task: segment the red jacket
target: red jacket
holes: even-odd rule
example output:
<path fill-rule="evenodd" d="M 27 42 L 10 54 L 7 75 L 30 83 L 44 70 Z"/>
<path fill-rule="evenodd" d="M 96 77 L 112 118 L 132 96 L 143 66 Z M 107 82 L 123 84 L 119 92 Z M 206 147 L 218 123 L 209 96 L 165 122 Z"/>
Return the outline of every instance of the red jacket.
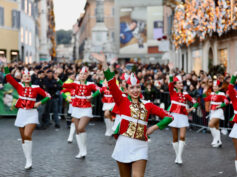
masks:
<path fill-rule="evenodd" d="M 101 86 L 100 92 L 102 95 L 102 102 L 105 103 L 114 103 L 114 100 L 110 91 L 107 87 L 103 86 L 102 88 Z"/>
<path fill-rule="evenodd" d="M 91 104 L 89 100 L 88 99 L 92 94 L 92 92 L 97 91 L 98 88 L 94 83 L 90 82 L 86 82 L 86 84 L 81 84 L 80 82 L 76 81 L 72 83 L 65 83 L 63 84 L 63 88 L 75 89 L 75 96 L 74 100 L 72 104 L 72 106 L 82 108 L 87 108 L 91 107 Z"/>
<path fill-rule="evenodd" d="M 170 112 L 172 113 L 176 113 L 181 114 L 188 115 L 187 108 L 187 101 L 194 103 L 194 104 L 198 102 L 193 98 L 186 92 L 177 92 L 175 91 L 174 82 L 170 82 L 169 85 L 169 90 L 171 102 Z"/>
<path fill-rule="evenodd" d="M 231 99 L 234 110 L 234 116 L 232 120 L 230 120 L 236 123 L 237 123 L 237 92 L 234 87 L 235 81 L 236 81 L 236 77 L 234 76 L 232 76 L 232 81 L 229 85 L 228 88 L 229 94 L 229 98 Z"/>
<path fill-rule="evenodd" d="M 6 77 L 7 82 L 8 82 L 17 90 L 19 97 L 15 106 L 16 108 L 29 109 L 33 109 L 34 107 L 35 101 L 36 103 L 36 98 L 38 94 L 44 97 L 50 97 L 50 96 L 47 92 L 42 89 L 37 85 L 32 85 L 29 87 L 25 87 L 24 84 L 20 83 L 19 83 L 9 74 L 7 74 Z"/>
<path fill-rule="evenodd" d="M 136 139 L 147 141 L 147 134 L 146 136 L 148 120 L 150 114 L 154 114 L 160 117 L 160 118 L 169 117 L 173 117 L 166 111 L 165 111 L 157 106 L 150 102 L 145 101 L 141 101 L 137 104 L 131 102 L 128 98 L 123 96 L 123 92 L 117 86 L 115 78 L 109 80 L 108 83 L 109 88 L 117 106 L 118 106 L 119 111 L 121 118 L 121 120 L 119 128 L 119 134 L 125 136 Z"/>
<path fill-rule="evenodd" d="M 222 107 L 229 103 L 229 102 L 224 92 L 218 92 L 216 93 L 212 92 L 208 97 L 204 98 L 204 101 L 210 101 L 210 109 L 212 110 L 216 110 L 217 108 L 217 106 L 221 106 Z"/>

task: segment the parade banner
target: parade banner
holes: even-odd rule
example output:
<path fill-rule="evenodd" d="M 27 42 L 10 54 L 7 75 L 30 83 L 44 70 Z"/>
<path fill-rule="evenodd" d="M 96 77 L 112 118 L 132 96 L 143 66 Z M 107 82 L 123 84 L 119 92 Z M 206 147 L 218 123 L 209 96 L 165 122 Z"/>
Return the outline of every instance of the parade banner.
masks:
<path fill-rule="evenodd" d="M 16 102 L 18 98 L 18 94 L 16 90 L 9 84 L 4 84 L 2 88 L 0 88 L 0 116 L 7 115 L 16 115 L 17 113 L 17 109 L 15 107 Z"/>

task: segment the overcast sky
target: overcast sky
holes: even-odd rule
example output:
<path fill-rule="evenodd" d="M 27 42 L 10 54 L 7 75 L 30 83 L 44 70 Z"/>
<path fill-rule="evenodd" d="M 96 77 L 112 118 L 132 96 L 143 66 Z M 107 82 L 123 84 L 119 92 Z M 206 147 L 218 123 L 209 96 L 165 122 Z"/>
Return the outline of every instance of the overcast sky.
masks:
<path fill-rule="evenodd" d="M 56 26 L 56 30 L 62 29 L 67 30 L 72 29 L 73 24 L 75 24 L 77 19 L 83 11 L 86 0 L 54 0 L 54 7 Z"/>

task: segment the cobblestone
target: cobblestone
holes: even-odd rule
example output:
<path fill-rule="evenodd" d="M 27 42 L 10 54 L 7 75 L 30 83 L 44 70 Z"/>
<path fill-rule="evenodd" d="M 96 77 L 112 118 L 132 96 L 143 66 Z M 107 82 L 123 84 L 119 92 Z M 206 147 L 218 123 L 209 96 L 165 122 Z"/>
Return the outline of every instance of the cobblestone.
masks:
<path fill-rule="evenodd" d="M 14 125 L 14 119 L 6 118 L 0 119 L 0 163 L 0 177 L 75 177 L 118 177 L 118 169 L 116 163 L 111 157 L 112 152 L 115 144 L 115 140 L 104 136 L 104 131 L 105 127 L 103 122 L 98 121 L 94 121 L 90 123 L 87 129 L 88 135 L 88 156 L 84 159 L 75 159 L 74 157 L 78 152 L 76 141 L 71 144 L 66 143 L 67 137 L 69 130 L 65 128 L 65 122 L 61 122 L 62 127 L 57 131 L 52 127 L 46 130 L 35 130 L 33 137 L 33 168 L 29 171 L 24 170 L 25 162 L 19 138 L 18 130 Z M 234 164 L 235 154 L 233 144 L 230 138 L 222 135 L 223 143 L 223 147 L 218 149 L 214 149 L 210 147 L 211 138 L 211 134 L 197 133 L 191 130 L 187 132 L 187 140 L 183 158 L 184 164 L 181 166 L 174 164 L 175 155 L 171 144 L 172 138 L 170 130 L 156 131 L 151 137 L 151 141 L 149 144 L 149 159 L 145 176 L 150 177 L 236 177 Z"/>

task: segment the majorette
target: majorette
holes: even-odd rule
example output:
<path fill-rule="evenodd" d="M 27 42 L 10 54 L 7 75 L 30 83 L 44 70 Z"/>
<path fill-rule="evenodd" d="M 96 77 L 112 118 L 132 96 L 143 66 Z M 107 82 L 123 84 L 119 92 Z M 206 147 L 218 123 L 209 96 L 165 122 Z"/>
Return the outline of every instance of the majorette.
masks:
<path fill-rule="evenodd" d="M 162 129 L 172 121 L 172 116 L 167 112 L 150 102 L 142 101 L 139 99 L 141 91 L 141 87 L 138 80 L 134 74 L 131 75 L 127 82 L 127 92 L 129 97 L 124 97 L 122 92 L 116 84 L 116 80 L 113 73 L 108 68 L 104 55 L 93 54 L 94 58 L 95 58 L 103 64 L 104 71 L 105 77 L 108 82 L 109 89 L 114 99 L 117 106 L 118 106 L 121 117 L 121 121 L 117 127 L 116 132 L 119 136 L 117 141 L 115 147 L 112 157 L 117 161 L 120 171 L 120 175 L 131 175 L 132 171 L 137 169 L 130 168 L 132 164 L 140 163 L 139 168 L 141 169 L 138 175 L 140 176 L 144 176 L 143 172 L 145 171 L 146 166 L 146 162 L 148 158 L 148 139 L 147 134 L 150 134 L 158 128 Z M 150 114 L 154 114 L 160 116 L 158 117 L 163 118 L 158 124 L 151 127 L 147 129 L 148 118 Z"/>
<path fill-rule="evenodd" d="M 237 174 L 237 147 L 236 149 L 237 145 L 237 91 L 235 89 L 236 79 L 237 73 L 235 73 L 232 77 L 230 83 L 228 87 L 229 95 L 230 99 L 231 99 L 234 110 L 234 114 L 230 121 L 234 123 L 234 125 L 232 129 L 230 134 L 229 135 L 230 138 L 232 138 L 234 144 L 236 155 L 235 160 L 235 164 L 236 172 Z"/>
<path fill-rule="evenodd" d="M 183 151 L 185 144 L 186 129 L 189 125 L 188 118 L 187 114 L 193 110 L 193 109 L 197 108 L 198 104 L 195 99 L 190 96 L 187 92 L 183 92 L 183 86 L 182 77 L 179 75 L 173 78 L 172 71 L 172 65 L 169 65 L 171 73 L 170 77 L 169 90 L 171 102 L 170 110 L 171 114 L 174 118 L 174 121 L 168 126 L 172 127 L 173 141 L 173 147 L 176 155 L 175 162 L 175 163 L 180 164 L 184 163 L 183 162 L 182 157 Z M 187 101 L 188 103 L 188 101 L 194 104 L 192 108 L 188 109 Z M 178 131 L 180 129 L 180 136 L 178 139 Z"/>
<path fill-rule="evenodd" d="M 75 98 L 75 89 L 65 89 L 61 90 L 61 93 L 64 99 L 68 102 L 69 102 L 69 106 L 68 111 L 69 116 L 71 116 L 73 108 L 72 104 Z M 67 141 L 68 143 L 72 143 L 73 141 L 73 136 L 75 132 L 75 126 L 74 119 L 73 117 L 71 121 L 69 135 Z"/>
<path fill-rule="evenodd" d="M 220 92 L 219 89 L 220 84 L 219 80 L 214 80 L 213 83 L 213 92 L 207 97 L 206 98 L 204 93 L 203 97 L 205 102 L 210 102 L 210 116 L 209 125 L 211 133 L 213 137 L 213 139 L 212 144 L 211 142 L 212 147 L 220 147 L 222 144 L 221 140 L 221 136 L 219 128 L 219 120 L 224 120 L 224 114 L 223 107 L 225 107 L 229 102 L 224 92 Z"/>
<path fill-rule="evenodd" d="M 113 133 L 112 127 L 113 127 L 112 115 L 111 115 L 110 111 L 114 108 L 115 104 L 113 97 L 108 87 L 107 81 L 105 80 L 103 80 L 102 83 L 102 87 L 97 92 L 97 94 L 101 94 L 102 96 L 102 101 L 103 105 L 102 109 L 104 112 L 104 119 L 106 127 L 105 136 L 111 136 Z M 95 93 L 94 96 L 96 96 Z"/>
<path fill-rule="evenodd" d="M 79 81 L 75 81 L 72 83 L 65 83 L 63 84 L 63 88 L 75 89 L 75 98 L 72 104 L 73 108 L 72 113 L 72 117 L 75 118 L 76 134 L 77 132 L 76 138 L 79 150 L 79 152 L 76 158 L 81 158 L 86 156 L 87 155 L 86 136 L 87 136 L 85 130 L 86 126 L 89 122 L 90 118 L 93 118 L 92 111 L 92 109 L 90 99 L 93 97 L 92 92 L 96 92 L 99 88 L 92 82 L 87 82 L 87 78 L 89 74 L 88 68 L 84 66 L 80 71 L 79 76 Z"/>
<path fill-rule="evenodd" d="M 37 85 L 31 85 L 31 78 L 30 74 L 26 68 L 22 73 L 22 83 L 18 83 L 10 74 L 8 67 L 5 67 L 6 80 L 17 90 L 19 97 L 16 103 L 15 107 L 18 108 L 17 117 L 16 116 L 15 126 L 20 128 L 19 129 L 22 140 L 22 146 L 26 161 L 25 169 L 31 169 L 32 165 L 32 134 L 36 126 L 36 124 L 39 124 L 37 108 L 40 104 L 44 104 L 45 103 L 50 99 L 50 95 L 45 91 L 42 89 Z M 36 99 L 37 95 L 41 95 L 45 98 L 38 102 L 36 102 Z"/>

